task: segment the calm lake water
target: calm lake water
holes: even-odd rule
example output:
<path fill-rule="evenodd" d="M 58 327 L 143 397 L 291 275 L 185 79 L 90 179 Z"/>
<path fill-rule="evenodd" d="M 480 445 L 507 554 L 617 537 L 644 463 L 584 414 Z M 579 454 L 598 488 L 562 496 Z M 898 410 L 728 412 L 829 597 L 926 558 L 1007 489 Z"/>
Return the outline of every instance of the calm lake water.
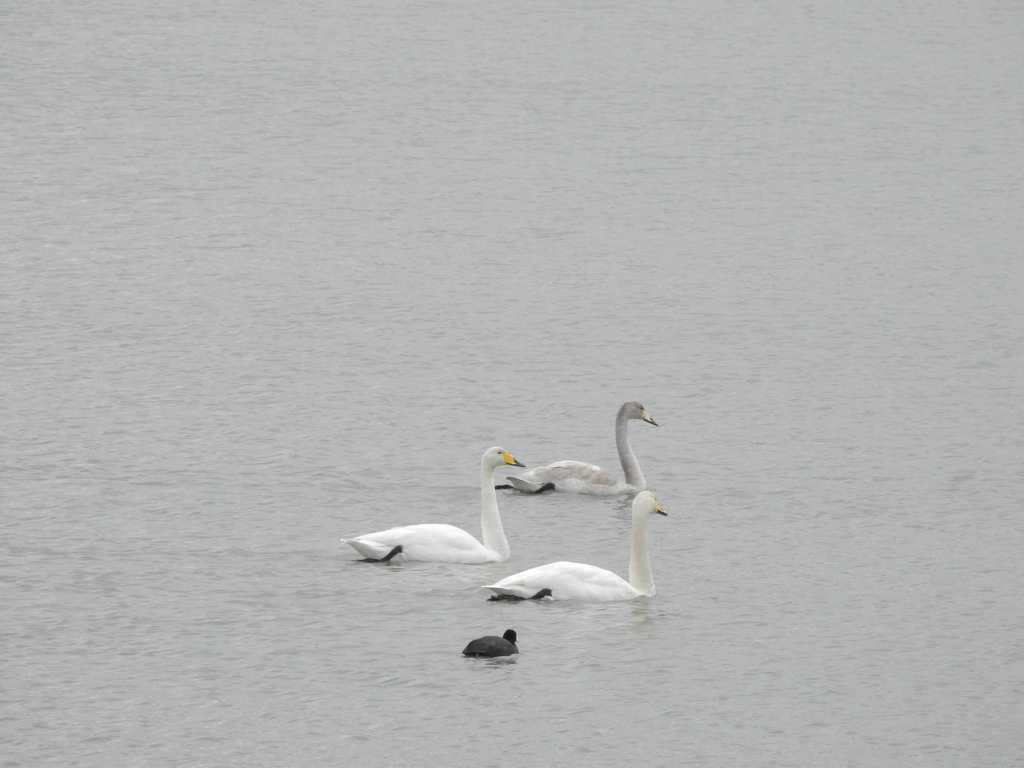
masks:
<path fill-rule="evenodd" d="M 0 766 L 708 766 L 1024 766 L 1024 527 L 1021 516 L 1024 445 L 1024 12 L 1011 0 L 831 4 L 751 3 L 194 2 L 53 2 L 1 9 L 0 344 Z M 629 498 L 498 495 L 512 560 L 483 566 L 358 563 L 341 538 L 410 522 L 451 522 L 479 535 L 479 456 L 498 443 L 529 467 L 572 458 L 617 469 L 612 420 L 622 402 L 637 399 L 660 425 L 631 424 L 632 447 L 668 516 L 650 523 L 656 598 L 617 604 L 490 604 L 479 586 L 559 558 L 628 572 Z M 461 658 L 468 639 L 516 629 L 522 654 L 509 664 Z"/>

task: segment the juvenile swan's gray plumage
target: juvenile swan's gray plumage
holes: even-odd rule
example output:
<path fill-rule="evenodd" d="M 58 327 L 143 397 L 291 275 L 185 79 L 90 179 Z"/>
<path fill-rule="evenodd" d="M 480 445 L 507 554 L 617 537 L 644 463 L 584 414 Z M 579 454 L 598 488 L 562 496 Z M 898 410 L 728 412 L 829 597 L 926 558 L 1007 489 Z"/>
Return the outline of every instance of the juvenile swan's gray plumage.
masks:
<path fill-rule="evenodd" d="M 517 633 L 511 629 L 507 629 L 502 637 L 492 636 L 487 636 L 471 641 L 463 651 L 463 655 L 477 657 L 497 657 L 514 655 L 519 653 L 517 646 Z"/>
<path fill-rule="evenodd" d="M 639 402 L 631 401 L 623 404 L 618 411 L 615 424 L 616 444 L 625 480 L 620 479 L 611 473 L 592 464 L 575 461 L 562 461 L 528 471 L 519 476 L 506 477 L 516 490 L 537 494 L 546 484 L 553 484 L 555 490 L 559 492 L 604 495 L 613 495 L 646 490 L 646 482 L 628 439 L 628 422 L 634 419 L 641 420 L 653 425 L 658 426 Z"/>

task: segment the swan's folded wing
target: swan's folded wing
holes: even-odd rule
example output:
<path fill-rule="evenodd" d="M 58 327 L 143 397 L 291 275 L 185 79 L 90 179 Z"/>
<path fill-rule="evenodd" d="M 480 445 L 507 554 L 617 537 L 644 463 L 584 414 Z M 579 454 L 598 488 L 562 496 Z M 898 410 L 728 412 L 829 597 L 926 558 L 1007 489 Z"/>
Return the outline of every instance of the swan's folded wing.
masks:
<path fill-rule="evenodd" d="M 546 466 L 537 468 L 524 473 L 520 477 L 525 481 L 539 485 L 549 482 L 553 482 L 557 485 L 573 481 L 589 485 L 601 485 L 614 486 L 619 484 L 620 480 L 611 473 L 595 465 L 584 462 L 572 461 L 560 461 Z"/>

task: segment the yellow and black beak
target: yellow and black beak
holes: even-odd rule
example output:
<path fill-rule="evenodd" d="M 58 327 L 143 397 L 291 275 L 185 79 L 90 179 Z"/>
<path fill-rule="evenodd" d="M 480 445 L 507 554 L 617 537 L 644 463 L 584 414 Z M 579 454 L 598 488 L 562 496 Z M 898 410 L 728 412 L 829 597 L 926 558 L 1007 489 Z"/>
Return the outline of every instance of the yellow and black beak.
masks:
<path fill-rule="evenodd" d="M 664 511 L 660 504 L 661 503 L 656 502 L 656 507 L 655 512 L 660 515 L 667 516 L 667 512 Z"/>
<path fill-rule="evenodd" d="M 658 426 L 657 422 L 656 422 L 651 418 L 646 410 L 642 410 L 641 413 L 642 420 L 653 425 Z"/>
<path fill-rule="evenodd" d="M 503 450 L 502 454 L 501 454 L 505 462 L 505 464 L 520 467 L 525 467 L 525 465 L 516 460 L 509 452 Z"/>

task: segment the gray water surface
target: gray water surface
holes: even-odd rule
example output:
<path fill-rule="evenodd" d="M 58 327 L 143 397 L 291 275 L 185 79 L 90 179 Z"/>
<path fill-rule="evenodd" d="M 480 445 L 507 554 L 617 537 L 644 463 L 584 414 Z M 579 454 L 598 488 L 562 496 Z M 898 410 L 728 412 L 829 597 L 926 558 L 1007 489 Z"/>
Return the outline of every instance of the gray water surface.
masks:
<path fill-rule="evenodd" d="M 0 766 L 949 766 L 1024 766 L 1022 460 L 1024 444 L 1024 82 L 1021 4 L 1007 0 L 830 4 L 750 3 L 217 2 L 12 3 L 0 10 L 0 270 L 0 553 Z M 361 564 L 339 538 L 415 522 L 451 522 L 479 535 L 479 455 L 497 443 L 529 466 L 573 458 L 615 469 L 614 411 L 636 398 L 661 426 L 632 423 L 630 436 L 648 481 L 670 516 L 651 521 L 655 598 L 619 604 L 490 604 L 479 587 L 518 570 L 565 558 L 628 573 L 629 498 L 498 496 L 513 559 L 488 566 Z M 461 658 L 468 639 L 517 630 L 522 654 L 509 664 Z"/>

